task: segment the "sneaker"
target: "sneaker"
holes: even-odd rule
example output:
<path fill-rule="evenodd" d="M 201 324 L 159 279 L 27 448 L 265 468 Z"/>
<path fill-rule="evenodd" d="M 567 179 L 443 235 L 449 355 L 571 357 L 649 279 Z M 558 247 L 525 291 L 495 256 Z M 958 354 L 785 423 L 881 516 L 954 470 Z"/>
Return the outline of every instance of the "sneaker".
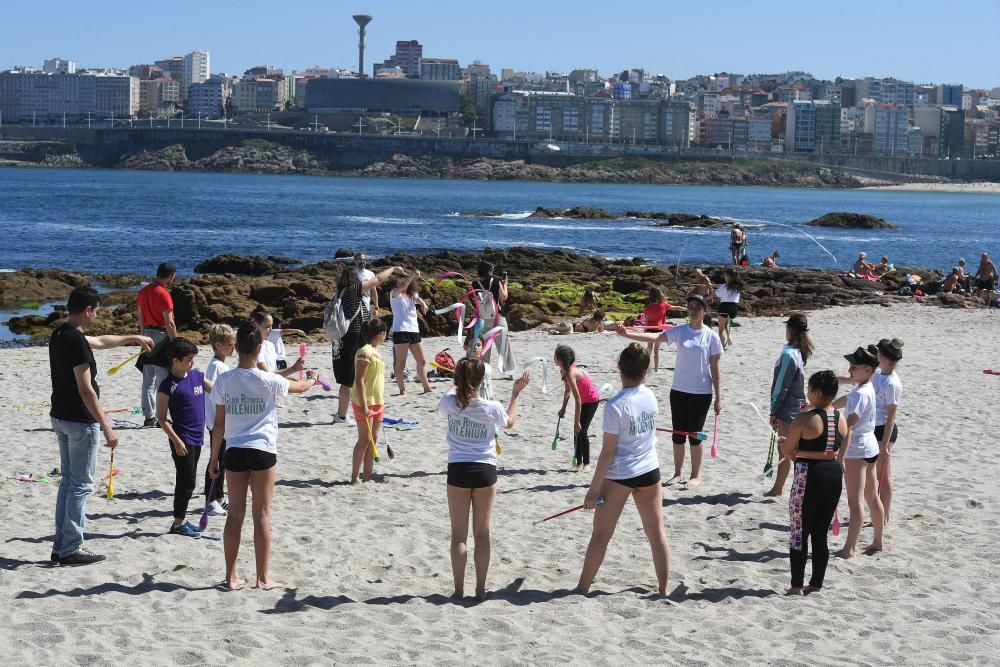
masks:
<path fill-rule="evenodd" d="M 58 554 L 54 551 L 53 550 L 50 554 L 50 562 L 53 563 L 58 563 L 59 559 Z"/>
<path fill-rule="evenodd" d="M 223 500 L 219 502 L 222 508 L 223 508 L 227 513 L 230 507 L 230 506 L 227 500 L 223 499 Z"/>
<path fill-rule="evenodd" d="M 159 428 L 160 426 L 156 418 L 146 418 L 143 423 L 142 428 Z"/>
<path fill-rule="evenodd" d="M 171 525 L 169 532 L 171 534 L 181 535 L 187 537 L 192 537 L 196 538 L 201 536 L 198 530 L 188 522 L 184 522 L 183 524 L 177 525 Z"/>
<path fill-rule="evenodd" d="M 67 556 L 58 558 L 58 563 L 62 566 L 79 566 L 93 564 L 106 560 L 106 556 L 95 554 L 82 548 Z"/>
<path fill-rule="evenodd" d="M 227 516 L 227 511 L 222 505 L 219 501 L 212 501 L 209 506 L 209 516 Z"/>

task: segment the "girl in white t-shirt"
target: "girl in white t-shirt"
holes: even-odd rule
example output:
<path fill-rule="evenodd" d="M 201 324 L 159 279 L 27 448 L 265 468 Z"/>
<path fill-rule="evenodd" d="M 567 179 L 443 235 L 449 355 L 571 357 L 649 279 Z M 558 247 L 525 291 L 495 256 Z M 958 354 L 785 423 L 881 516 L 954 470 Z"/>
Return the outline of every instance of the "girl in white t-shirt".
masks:
<path fill-rule="evenodd" d="M 403 274 L 390 293 L 390 303 L 393 315 L 393 322 L 391 332 L 394 349 L 394 369 L 395 379 L 401 395 L 405 394 L 405 382 L 404 373 L 408 354 L 412 353 L 416 366 L 417 374 L 425 394 L 432 391 L 428 380 L 424 350 L 422 345 L 417 314 L 418 307 L 426 314 L 427 305 L 418 293 L 421 271 L 415 271 L 407 275 Z"/>
<path fill-rule="evenodd" d="M 277 361 L 276 366 L 277 370 L 283 370 L 287 368 L 286 355 L 286 350 L 283 338 L 285 336 L 297 336 L 306 337 L 305 333 L 302 329 L 286 328 L 282 328 L 280 318 L 276 315 L 272 314 L 272 329 L 266 340 L 270 341 L 274 345 Z"/>
<path fill-rule="evenodd" d="M 658 409 L 656 397 L 643 383 L 649 367 L 649 354 L 640 344 L 632 343 L 619 355 L 618 366 L 623 389 L 604 406 L 603 443 L 592 482 L 583 502 L 586 509 L 596 509 L 592 533 L 576 592 L 587 594 L 604 558 L 609 541 L 614 532 L 621 513 L 629 497 L 633 497 L 647 538 L 651 546 L 659 593 L 666 594 L 669 566 L 669 547 L 663 524 L 661 477 L 656 449 L 656 420 Z M 601 497 L 604 503 L 597 504 Z"/>
<path fill-rule="evenodd" d="M 732 344 L 731 333 L 731 322 L 737 316 L 743 286 L 743 282 L 737 270 L 733 268 L 727 268 L 724 273 L 725 282 L 715 290 L 715 294 L 719 301 L 718 311 L 719 315 L 719 335 L 724 349 Z"/>
<path fill-rule="evenodd" d="M 895 370 L 897 364 L 902 358 L 903 341 L 899 338 L 881 339 L 877 346 L 879 367 L 873 376 L 872 383 L 876 393 L 876 417 L 874 434 L 879 443 L 879 458 L 876 464 L 879 496 L 883 505 L 885 524 L 889 523 L 890 509 L 893 495 L 892 462 L 893 451 L 898 434 L 898 429 L 896 425 L 897 409 L 902 393 L 902 384 Z"/>
<path fill-rule="evenodd" d="M 262 346 L 257 362 L 257 368 L 263 371 L 277 374 L 285 378 L 290 377 L 304 368 L 304 362 L 300 357 L 292 366 L 282 369 L 278 369 L 278 354 L 274 344 L 269 339 L 273 329 L 273 319 L 269 313 L 260 310 L 256 310 L 251 313 L 250 317 L 261 332 L 262 339 Z"/>
<path fill-rule="evenodd" d="M 883 547 L 883 510 L 876 487 L 876 462 L 879 457 L 879 444 L 874 434 L 876 410 L 876 395 L 871 380 L 878 365 L 877 351 L 873 345 L 868 349 L 860 347 L 854 352 L 844 357 L 849 363 L 849 379 L 857 386 L 846 396 L 846 401 L 839 399 L 834 404 L 836 408 L 843 404 L 848 428 L 848 446 L 840 449 L 838 458 L 844 468 L 844 477 L 850 512 L 848 533 L 843 548 L 834 555 L 843 558 L 853 558 L 864 520 L 863 500 L 868 506 L 875 537 L 865 552 L 881 551 Z"/>
<path fill-rule="evenodd" d="M 303 393 L 316 384 L 314 379 L 303 381 L 288 380 L 277 374 L 258 369 L 258 359 L 264 340 L 257 323 L 248 319 L 240 325 L 236 335 L 236 348 L 240 360 L 236 368 L 219 375 L 212 392 L 216 407 L 212 436 L 212 453 L 208 471 L 214 480 L 220 473 L 220 446 L 226 440 L 225 468 L 230 501 L 223 537 L 226 567 L 225 584 L 231 591 L 243 588 L 246 582 L 237 576 L 236 565 L 245 513 L 248 488 L 253 493 L 252 515 L 254 527 L 256 562 L 256 584 L 258 588 L 269 589 L 278 586 L 270 576 L 269 563 L 271 536 L 270 523 L 271 505 L 276 474 L 277 431 L 276 398 L 291 393 Z"/>
<path fill-rule="evenodd" d="M 718 335 L 705 323 L 708 307 L 704 297 L 692 293 L 686 303 L 691 321 L 658 334 L 629 332 L 622 326 L 617 330 L 620 335 L 644 343 L 658 340 L 677 345 L 674 375 L 669 399 L 671 412 L 674 472 L 667 484 L 680 482 L 685 455 L 685 437 L 689 441 L 691 448 L 691 473 L 687 485 L 693 488 L 701 484 L 700 474 L 703 455 L 702 440 L 691 434 L 703 432 L 709 410 L 712 406 L 714 389 L 714 412 L 717 416 L 721 411 L 721 383 L 719 362 L 724 349 Z"/>
<path fill-rule="evenodd" d="M 490 558 L 490 529 L 492 508 L 496 495 L 496 455 L 494 442 L 495 428 L 512 428 L 517 417 L 519 395 L 530 380 L 527 372 L 514 382 L 511 398 L 506 411 L 499 402 L 480 398 L 480 390 L 485 374 L 485 365 L 479 358 L 465 358 L 458 361 L 454 373 L 455 386 L 442 397 L 436 408 L 446 415 L 448 423 L 447 441 L 448 445 L 447 495 L 451 527 L 451 559 L 454 581 L 453 599 L 462 599 L 464 592 L 469 516 L 471 508 L 475 544 L 476 596 L 480 601 L 486 598 L 486 579 Z"/>

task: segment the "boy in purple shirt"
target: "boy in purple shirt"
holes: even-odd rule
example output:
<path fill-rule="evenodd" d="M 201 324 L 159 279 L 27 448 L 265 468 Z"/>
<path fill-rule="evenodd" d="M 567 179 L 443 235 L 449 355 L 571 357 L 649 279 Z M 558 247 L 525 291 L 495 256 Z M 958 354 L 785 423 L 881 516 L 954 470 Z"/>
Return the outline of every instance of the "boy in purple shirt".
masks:
<path fill-rule="evenodd" d="M 170 341 L 168 352 L 171 362 L 170 374 L 159 386 L 157 397 L 157 419 L 163 431 L 167 434 L 176 471 L 173 512 L 174 520 L 169 533 L 198 538 L 201 534 L 185 518 L 190 500 L 195 488 L 205 425 L 205 391 L 211 391 L 212 385 L 199 370 L 193 368 L 197 347 L 185 338 L 177 337 Z M 166 417 L 169 409 L 170 421 Z"/>

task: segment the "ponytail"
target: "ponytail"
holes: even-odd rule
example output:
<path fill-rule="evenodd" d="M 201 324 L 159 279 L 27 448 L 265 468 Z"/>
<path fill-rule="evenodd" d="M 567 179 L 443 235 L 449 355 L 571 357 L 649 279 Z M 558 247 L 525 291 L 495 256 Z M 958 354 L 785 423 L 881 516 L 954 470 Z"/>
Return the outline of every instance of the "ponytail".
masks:
<path fill-rule="evenodd" d="M 372 319 L 362 323 L 361 328 L 361 334 L 362 338 L 367 344 L 371 344 L 379 335 L 386 333 L 387 329 L 385 323 L 380 319 Z"/>
<path fill-rule="evenodd" d="M 485 366 L 481 359 L 475 358 L 463 358 L 458 361 L 454 373 L 454 379 L 456 390 L 456 397 L 460 408 L 465 409 L 476 396 L 485 376 Z"/>
<path fill-rule="evenodd" d="M 802 358 L 803 364 L 807 363 L 808 359 L 814 351 L 814 346 L 807 332 L 799 330 L 794 330 L 790 342 L 790 344 L 798 349 Z"/>

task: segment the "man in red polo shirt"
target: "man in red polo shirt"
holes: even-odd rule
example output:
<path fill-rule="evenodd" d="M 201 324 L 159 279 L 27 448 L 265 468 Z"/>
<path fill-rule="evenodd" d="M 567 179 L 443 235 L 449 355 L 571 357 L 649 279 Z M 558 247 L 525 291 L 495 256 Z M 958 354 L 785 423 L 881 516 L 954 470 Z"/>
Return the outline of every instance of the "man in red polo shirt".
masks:
<path fill-rule="evenodd" d="M 166 262 L 159 265 L 155 280 L 141 289 L 137 297 L 140 333 L 152 339 L 155 345 L 166 339 L 172 339 L 177 335 L 172 297 L 167 289 L 175 279 L 176 268 L 172 263 Z M 147 363 L 142 368 L 143 377 L 141 395 L 141 405 L 144 417 L 143 427 L 159 428 L 156 418 L 156 391 L 169 372 L 168 368 Z"/>

